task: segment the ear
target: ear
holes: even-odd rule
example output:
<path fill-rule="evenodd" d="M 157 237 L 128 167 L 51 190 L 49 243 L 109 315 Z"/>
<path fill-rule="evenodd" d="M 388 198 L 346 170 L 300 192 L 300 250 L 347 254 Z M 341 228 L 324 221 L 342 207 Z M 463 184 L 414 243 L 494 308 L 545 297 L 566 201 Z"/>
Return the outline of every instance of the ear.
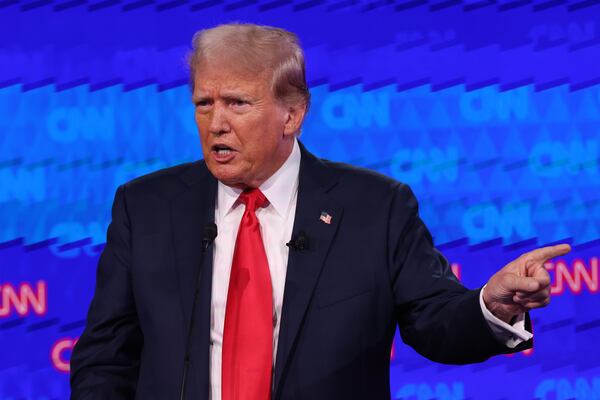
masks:
<path fill-rule="evenodd" d="M 306 104 L 302 102 L 302 103 L 287 106 L 287 110 L 285 123 L 284 128 L 284 135 L 296 135 L 300 128 L 304 119 L 307 109 Z"/>

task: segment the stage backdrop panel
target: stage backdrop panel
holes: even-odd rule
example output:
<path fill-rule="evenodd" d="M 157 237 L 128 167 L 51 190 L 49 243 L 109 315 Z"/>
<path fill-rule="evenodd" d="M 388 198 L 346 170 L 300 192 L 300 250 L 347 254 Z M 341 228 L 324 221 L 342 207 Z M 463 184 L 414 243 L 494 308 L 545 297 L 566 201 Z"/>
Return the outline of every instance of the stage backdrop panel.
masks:
<path fill-rule="evenodd" d="M 536 348 L 516 355 L 496 357 L 482 364 L 458 367 L 431 363 L 403 344 L 397 334 L 391 356 L 390 386 L 394 399 L 600 399 L 600 300 L 599 296 L 600 212 L 600 7 L 597 1 L 462 1 L 340 0 L 0 0 L 0 344 L 0 399 L 65 399 L 69 397 L 68 378 L 70 352 L 81 331 L 94 286 L 96 263 L 104 245 L 114 191 L 119 184 L 157 169 L 202 157 L 193 115 L 185 58 L 193 32 L 220 23 L 239 21 L 281 26 L 297 33 L 305 47 L 312 105 L 300 139 L 319 156 L 373 169 L 411 185 L 420 202 L 420 213 L 457 276 L 469 287 L 481 287 L 496 270 L 521 253 L 541 245 L 565 241 L 573 245 L 573 253 L 546 264 L 552 278 L 553 301 L 548 308 L 532 312 Z"/>

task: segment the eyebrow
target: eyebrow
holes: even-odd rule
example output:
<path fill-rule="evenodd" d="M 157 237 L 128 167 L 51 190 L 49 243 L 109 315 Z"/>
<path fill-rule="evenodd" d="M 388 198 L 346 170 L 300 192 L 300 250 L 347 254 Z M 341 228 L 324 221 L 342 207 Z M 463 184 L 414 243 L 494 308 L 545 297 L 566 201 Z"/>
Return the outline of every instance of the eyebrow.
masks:
<path fill-rule="evenodd" d="M 220 97 L 228 101 L 233 100 L 238 100 L 251 101 L 254 97 L 249 94 L 245 92 L 227 91 L 223 91 Z M 195 103 L 199 101 L 208 100 L 214 98 L 210 95 L 206 94 L 197 94 L 192 96 L 192 102 Z"/>
<path fill-rule="evenodd" d="M 253 97 L 249 94 L 250 93 L 240 91 L 230 90 L 223 90 L 220 96 L 226 99 L 245 99 L 247 100 Z"/>

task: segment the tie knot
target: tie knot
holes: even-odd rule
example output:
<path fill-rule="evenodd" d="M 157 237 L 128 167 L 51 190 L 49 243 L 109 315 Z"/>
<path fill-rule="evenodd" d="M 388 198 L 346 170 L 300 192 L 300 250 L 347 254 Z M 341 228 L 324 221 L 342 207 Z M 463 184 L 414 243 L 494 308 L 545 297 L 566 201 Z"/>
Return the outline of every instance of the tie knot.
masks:
<path fill-rule="evenodd" d="M 248 209 L 255 211 L 257 208 L 265 206 L 267 204 L 267 200 L 263 193 L 257 188 L 252 189 L 247 189 L 242 192 L 239 196 L 239 201 L 245 204 Z"/>

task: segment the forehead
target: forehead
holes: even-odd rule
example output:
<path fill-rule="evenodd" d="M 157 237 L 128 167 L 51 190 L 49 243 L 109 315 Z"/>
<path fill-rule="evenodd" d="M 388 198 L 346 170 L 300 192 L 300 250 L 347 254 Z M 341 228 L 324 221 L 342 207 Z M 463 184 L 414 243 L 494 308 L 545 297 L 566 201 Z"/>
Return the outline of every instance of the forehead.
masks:
<path fill-rule="evenodd" d="M 197 95 L 205 92 L 222 91 L 239 91 L 261 93 L 267 90 L 270 92 L 271 85 L 270 74 L 265 71 L 254 71 L 248 68 L 244 68 L 241 64 L 234 61 L 222 61 L 218 62 L 216 61 L 199 63 L 195 70 L 194 79 L 194 94 Z"/>

